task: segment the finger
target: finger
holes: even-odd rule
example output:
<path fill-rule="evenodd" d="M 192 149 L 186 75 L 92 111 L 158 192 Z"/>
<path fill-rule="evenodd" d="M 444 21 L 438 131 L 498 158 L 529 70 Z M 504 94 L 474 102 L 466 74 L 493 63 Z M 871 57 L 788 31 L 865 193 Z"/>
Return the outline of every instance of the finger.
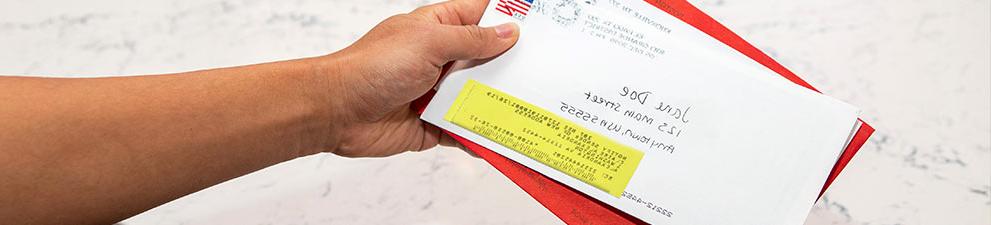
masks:
<path fill-rule="evenodd" d="M 440 128 L 428 123 L 423 123 L 423 129 L 426 134 L 432 136 L 429 138 L 435 140 L 432 142 L 437 144 L 436 145 L 451 147 L 459 147 L 460 144 L 458 142 L 448 135 Z"/>
<path fill-rule="evenodd" d="M 447 134 L 442 132 L 440 135 L 439 145 L 444 146 L 451 147 L 464 148 L 461 144 L 454 139 L 454 138 Z"/>
<path fill-rule="evenodd" d="M 439 65 L 450 61 L 476 59 L 481 59 L 494 57 L 504 52 L 513 46 L 519 38 L 519 27 L 514 23 L 507 23 L 493 27 L 480 27 L 476 25 L 452 26 L 445 26 L 438 29 L 434 38 L 431 42 L 429 52 L 436 53 L 436 63 Z"/>
<path fill-rule="evenodd" d="M 463 145 L 452 137 L 446 133 L 440 128 L 428 123 L 423 123 L 423 129 L 426 134 L 431 134 L 431 138 L 436 140 L 437 145 L 442 146 L 449 147 L 453 147 L 459 149 L 463 151 L 470 156 L 477 158 L 481 158 L 472 151 L 468 149 Z M 423 151 L 422 149 L 418 151 Z"/>
<path fill-rule="evenodd" d="M 441 146 L 453 147 L 461 150 L 470 156 L 471 156 L 475 158 L 480 158 L 474 151 L 470 150 L 466 147 L 456 140 L 451 136 L 447 134 L 442 132 L 440 137 L 439 144 Z"/>
<path fill-rule="evenodd" d="M 453 0 L 434 4 L 419 8 L 410 13 L 412 14 L 424 16 L 442 24 L 453 25 L 474 25 L 478 23 L 489 1 L 487 0 Z"/>
<path fill-rule="evenodd" d="M 439 145 L 442 145 L 443 140 L 442 137 L 447 135 L 444 135 L 442 130 L 435 126 L 426 122 L 420 121 L 420 125 L 422 133 L 422 140 L 419 147 L 412 150 L 417 152 L 422 151 L 433 148 Z M 420 118 L 414 118 L 418 120 Z"/>

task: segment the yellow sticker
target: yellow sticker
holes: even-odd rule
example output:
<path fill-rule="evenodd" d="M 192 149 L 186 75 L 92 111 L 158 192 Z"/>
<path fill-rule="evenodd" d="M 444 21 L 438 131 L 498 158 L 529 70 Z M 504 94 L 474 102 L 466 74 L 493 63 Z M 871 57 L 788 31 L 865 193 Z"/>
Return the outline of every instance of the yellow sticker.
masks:
<path fill-rule="evenodd" d="M 451 108 L 445 116 L 445 120 L 472 131 L 493 141 L 600 189 L 617 198 L 622 194 L 643 156 L 643 152 L 630 148 L 543 109 L 473 80 L 469 80 L 459 94 Z"/>

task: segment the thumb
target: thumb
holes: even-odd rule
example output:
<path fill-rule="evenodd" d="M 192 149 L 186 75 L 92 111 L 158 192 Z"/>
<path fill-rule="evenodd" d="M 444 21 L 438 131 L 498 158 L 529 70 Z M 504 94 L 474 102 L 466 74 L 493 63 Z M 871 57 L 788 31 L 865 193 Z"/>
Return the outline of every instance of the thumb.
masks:
<path fill-rule="evenodd" d="M 519 27 L 514 23 L 507 23 L 492 27 L 480 27 L 476 25 L 452 26 L 445 26 L 438 38 L 434 39 L 436 49 L 439 57 L 445 63 L 450 61 L 476 59 L 492 58 L 504 52 L 513 46 L 519 38 Z"/>

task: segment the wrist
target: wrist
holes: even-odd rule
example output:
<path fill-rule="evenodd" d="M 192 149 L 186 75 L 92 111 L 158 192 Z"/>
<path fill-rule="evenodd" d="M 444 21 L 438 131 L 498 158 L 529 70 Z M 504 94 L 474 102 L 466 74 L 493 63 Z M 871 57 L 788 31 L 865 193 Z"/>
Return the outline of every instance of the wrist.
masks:
<path fill-rule="evenodd" d="M 301 80 L 302 84 L 306 93 L 304 98 L 308 105 L 312 105 L 314 115 L 310 117 L 310 123 L 320 128 L 313 140 L 317 140 L 316 149 L 312 152 L 301 153 L 306 155 L 324 152 L 334 153 L 341 145 L 345 131 L 351 122 L 348 103 L 352 97 L 347 93 L 348 81 L 343 77 L 346 73 L 344 56 L 333 54 L 299 60 L 310 69 L 304 74 L 305 78 Z"/>

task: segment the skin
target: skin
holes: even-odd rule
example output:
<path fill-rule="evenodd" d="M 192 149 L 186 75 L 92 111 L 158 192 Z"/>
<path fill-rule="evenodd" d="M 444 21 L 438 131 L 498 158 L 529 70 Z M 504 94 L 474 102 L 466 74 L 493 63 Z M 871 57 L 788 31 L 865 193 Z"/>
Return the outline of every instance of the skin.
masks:
<path fill-rule="evenodd" d="M 422 122 L 409 104 L 435 86 L 443 66 L 456 60 L 476 64 L 496 56 L 513 46 L 518 38 L 518 28 L 513 23 L 486 28 L 476 26 L 487 0 L 458 0 L 435 4 L 386 19 L 349 47 L 326 56 L 246 66 L 152 76 L 72 79 L 0 76 L 0 199 L 0 219 L 9 224 L 110 224 L 212 185 L 291 159 L 323 152 L 349 157 L 384 157 L 404 152 L 425 150 L 449 141 L 437 128 Z"/>

